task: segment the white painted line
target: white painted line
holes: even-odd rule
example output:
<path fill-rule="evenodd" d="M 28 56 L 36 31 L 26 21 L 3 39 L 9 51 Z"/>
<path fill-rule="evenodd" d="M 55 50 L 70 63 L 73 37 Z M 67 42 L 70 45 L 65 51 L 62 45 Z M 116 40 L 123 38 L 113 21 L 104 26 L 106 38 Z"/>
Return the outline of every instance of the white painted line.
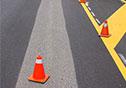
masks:
<path fill-rule="evenodd" d="M 86 2 L 85 5 L 88 6 L 89 6 L 89 2 Z"/>
<path fill-rule="evenodd" d="M 91 13 L 95 18 L 95 15 L 92 11 Z"/>
<path fill-rule="evenodd" d="M 88 8 L 93 16 L 95 17 L 96 15 L 92 12 L 90 7 L 88 5 Z M 95 18 L 99 25 L 100 24 L 102 23 L 96 18 Z"/>
<path fill-rule="evenodd" d="M 96 18 L 96 21 L 100 24 L 102 23 Z"/>
<path fill-rule="evenodd" d="M 91 8 L 89 7 L 88 8 L 91 12 Z"/>
<path fill-rule="evenodd" d="M 118 53 L 118 54 L 126 66 L 126 60 L 124 56 L 122 55 L 124 54 Z"/>

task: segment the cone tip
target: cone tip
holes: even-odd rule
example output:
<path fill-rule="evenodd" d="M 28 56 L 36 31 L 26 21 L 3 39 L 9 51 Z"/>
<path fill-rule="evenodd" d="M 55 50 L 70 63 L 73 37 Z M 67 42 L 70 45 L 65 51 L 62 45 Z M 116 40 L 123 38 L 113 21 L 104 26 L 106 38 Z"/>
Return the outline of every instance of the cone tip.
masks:
<path fill-rule="evenodd" d="M 38 59 L 42 59 L 42 56 L 38 55 L 37 58 Z"/>
<path fill-rule="evenodd" d="M 107 20 L 105 20 L 104 23 L 107 23 Z"/>

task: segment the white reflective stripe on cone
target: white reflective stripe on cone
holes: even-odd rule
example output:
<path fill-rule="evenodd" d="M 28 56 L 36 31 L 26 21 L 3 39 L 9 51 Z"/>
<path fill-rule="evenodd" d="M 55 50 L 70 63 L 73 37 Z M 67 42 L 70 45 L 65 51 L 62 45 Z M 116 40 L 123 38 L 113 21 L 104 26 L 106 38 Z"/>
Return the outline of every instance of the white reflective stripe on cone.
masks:
<path fill-rule="evenodd" d="M 104 22 L 104 27 L 105 27 L 109 26 L 105 23 Z"/>
<path fill-rule="evenodd" d="M 43 63 L 43 60 L 36 59 L 36 62 L 34 63 L 41 64 Z"/>

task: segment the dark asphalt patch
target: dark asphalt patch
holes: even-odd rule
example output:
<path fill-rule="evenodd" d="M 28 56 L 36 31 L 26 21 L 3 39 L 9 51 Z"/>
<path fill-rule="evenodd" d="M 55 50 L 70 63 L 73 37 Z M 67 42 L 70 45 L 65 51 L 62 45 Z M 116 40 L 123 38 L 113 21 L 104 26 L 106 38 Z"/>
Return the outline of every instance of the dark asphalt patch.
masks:
<path fill-rule="evenodd" d="M 89 6 L 95 14 L 97 19 L 99 19 L 102 24 L 107 18 L 108 18 L 117 10 L 124 4 L 119 0 L 86 0 L 89 2 Z"/>
<path fill-rule="evenodd" d="M 33 27 L 35 20 L 36 14 L 41 1 L 42 0 L 29 0 L 31 1 L 25 0 L 3 0 L 1 6 L 2 4 L 2 26 L 1 24 L 2 32 L 2 42 L 1 49 L 2 47 L 1 55 L 2 59 L 1 64 L 2 73 L 1 78 L 2 85 L 0 86 L 3 88 L 15 88 L 15 85 L 17 81 L 18 77 L 22 64 L 29 41 Z"/>
<path fill-rule="evenodd" d="M 115 49 L 118 54 L 121 53 L 126 59 L 126 32 L 125 34 L 121 40 L 120 41 L 115 48 Z M 121 58 L 120 57 L 120 59 L 121 59 Z"/>
<path fill-rule="evenodd" d="M 78 88 L 126 88 L 125 80 L 124 80 L 115 63 L 105 47 L 103 43 L 100 38 L 99 38 L 95 29 L 82 7 L 78 1 L 79 0 L 62 0 L 62 5 L 65 19 L 66 27 L 68 35 L 70 42 L 71 49 L 72 51 L 73 59 L 75 67 L 76 75 L 78 86 Z"/>

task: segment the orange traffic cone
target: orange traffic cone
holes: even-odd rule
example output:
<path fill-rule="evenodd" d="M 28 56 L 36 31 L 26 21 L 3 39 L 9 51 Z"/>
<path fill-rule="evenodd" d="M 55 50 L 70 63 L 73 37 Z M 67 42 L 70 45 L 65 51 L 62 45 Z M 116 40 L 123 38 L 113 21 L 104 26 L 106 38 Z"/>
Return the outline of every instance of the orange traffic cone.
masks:
<path fill-rule="evenodd" d="M 86 3 L 86 0 L 79 0 L 80 3 Z"/>
<path fill-rule="evenodd" d="M 101 32 L 100 37 L 106 37 L 107 38 L 111 36 L 109 33 L 108 24 L 108 22 L 106 20 L 103 25 L 102 31 Z"/>
<path fill-rule="evenodd" d="M 34 71 L 32 75 L 28 78 L 28 80 L 36 82 L 44 83 L 48 80 L 49 76 L 46 74 L 45 74 L 43 62 L 43 58 L 39 55 L 39 57 L 38 55 L 35 63 L 34 70 Z"/>

